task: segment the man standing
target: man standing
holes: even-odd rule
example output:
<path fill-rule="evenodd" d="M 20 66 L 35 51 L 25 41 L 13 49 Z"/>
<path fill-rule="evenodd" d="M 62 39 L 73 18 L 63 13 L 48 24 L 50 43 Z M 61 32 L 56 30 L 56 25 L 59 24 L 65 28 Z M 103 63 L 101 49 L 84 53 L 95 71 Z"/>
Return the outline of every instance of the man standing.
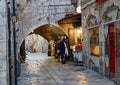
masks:
<path fill-rule="evenodd" d="M 64 37 L 60 43 L 60 53 L 62 61 L 62 64 L 65 64 L 65 47 L 64 42 L 65 44 L 65 39 Z"/>

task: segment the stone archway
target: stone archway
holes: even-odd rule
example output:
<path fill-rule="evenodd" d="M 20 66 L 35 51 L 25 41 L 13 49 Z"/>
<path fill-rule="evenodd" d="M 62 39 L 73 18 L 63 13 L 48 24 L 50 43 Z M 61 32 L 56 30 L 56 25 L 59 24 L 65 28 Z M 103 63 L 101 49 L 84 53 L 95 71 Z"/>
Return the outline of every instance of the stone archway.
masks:
<path fill-rule="evenodd" d="M 26 54 L 25 51 L 25 38 L 29 35 L 33 34 L 37 34 L 41 36 L 47 40 L 49 43 L 52 39 L 54 42 L 58 39 L 58 37 L 62 36 L 60 37 L 65 36 L 67 37 L 67 35 L 63 32 L 61 28 L 52 24 L 45 24 L 36 28 L 32 29 L 31 33 L 30 30 L 26 31 L 25 35 L 24 33 L 23 36 L 19 36 L 18 38 L 20 41 L 19 43 L 18 41 L 17 47 L 19 56 L 19 60 L 20 58 L 21 62 L 24 62 Z"/>
<path fill-rule="evenodd" d="M 31 29 L 25 30 L 26 31 L 22 30 L 23 31 L 25 32 L 19 32 L 21 33 L 17 35 L 17 47 L 19 53 L 19 49 L 22 43 L 27 36 L 34 30 L 36 34 L 38 34 L 44 37 L 45 39 L 46 37 L 45 36 L 39 33 L 41 28 L 42 27 L 46 25 L 48 25 L 47 23 L 45 24 L 41 24 L 40 26 L 36 26 L 33 28 L 29 28 Z M 54 24 L 48 24 L 55 27 L 56 29 L 60 30 L 62 34 L 66 35 L 58 25 L 54 23 Z M 48 29 L 50 28 L 46 28 L 44 29 Z M 50 36 L 52 36 L 51 34 Z M 56 37 L 55 35 L 54 37 Z M 38 33 L 38 31 L 39 31 L 39 32 Z M 47 35 L 47 34 L 46 33 L 46 35 Z"/>
<path fill-rule="evenodd" d="M 118 0 L 108 0 L 106 3 L 105 2 L 101 8 L 100 16 L 101 22 L 104 18 L 104 17 L 109 10 L 110 9 L 113 7 L 117 7 L 120 8 L 119 2 L 116 1 Z"/>
<path fill-rule="evenodd" d="M 52 1 L 46 0 L 42 1 L 44 0 L 30 1 L 24 1 L 24 3 L 20 0 L 19 0 L 16 2 L 20 5 L 19 6 L 17 9 L 17 16 L 18 20 L 16 24 L 17 40 L 17 48 L 19 53 L 19 50 L 20 46 L 27 35 L 33 30 L 41 26 L 46 24 L 50 24 L 55 26 L 59 28 L 60 28 L 58 24 L 57 25 L 57 21 L 63 18 L 66 14 L 70 14 L 75 12 L 75 7 L 72 5 L 71 0 L 68 0 L 64 2 L 62 1 L 57 1 L 57 2 L 53 0 Z"/>

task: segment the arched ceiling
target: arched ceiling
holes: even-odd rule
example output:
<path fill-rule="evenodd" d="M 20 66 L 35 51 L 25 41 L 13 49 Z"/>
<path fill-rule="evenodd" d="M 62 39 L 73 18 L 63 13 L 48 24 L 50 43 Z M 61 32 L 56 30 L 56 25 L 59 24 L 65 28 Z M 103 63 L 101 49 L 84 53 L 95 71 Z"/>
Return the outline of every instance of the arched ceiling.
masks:
<path fill-rule="evenodd" d="M 59 28 L 50 24 L 46 24 L 46 25 L 41 26 L 31 32 L 30 34 L 34 34 L 32 33 L 38 34 L 42 36 L 49 41 L 53 39 L 54 40 L 56 40 L 59 36 L 64 35 L 66 34 Z"/>

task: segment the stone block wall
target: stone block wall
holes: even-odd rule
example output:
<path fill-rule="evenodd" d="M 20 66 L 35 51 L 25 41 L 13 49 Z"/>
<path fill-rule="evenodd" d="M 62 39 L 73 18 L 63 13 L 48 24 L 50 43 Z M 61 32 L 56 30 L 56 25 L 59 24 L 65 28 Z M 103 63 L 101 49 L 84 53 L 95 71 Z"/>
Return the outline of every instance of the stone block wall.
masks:
<path fill-rule="evenodd" d="M 7 32 L 7 16 L 6 18 L 7 14 L 7 9 L 6 11 L 7 7 L 6 9 L 7 5 L 6 7 L 6 1 L 4 0 L 0 0 L 0 85 L 8 85 L 8 79 L 9 81 L 8 73 L 9 75 L 8 71 L 9 73 L 8 66 L 9 65 L 7 59 L 8 61 L 8 48 L 6 47 L 8 47 Z"/>
<path fill-rule="evenodd" d="M 29 33 L 33 30 L 43 25 L 48 24 L 56 24 L 57 26 L 57 21 L 63 18 L 66 14 L 70 14 L 75 12 L 75 7 L 71 4 L 71 0 L 58 0 L 60 1 L 56 0 L 33 0 L 29 1 L 26 5 L 26 6 L 22 12 L 17 11 L 19 12 L 17 12 L 18 20 L 16 26 L 17 31 L 18 29 L 17 34 L 17 36 L 18 50 L 22 42 Z M 21 2 L 21 3 L 19 2 L 20 4 L 24 4 Z M 19 6 L 18 9 L 19 11 Z"/>

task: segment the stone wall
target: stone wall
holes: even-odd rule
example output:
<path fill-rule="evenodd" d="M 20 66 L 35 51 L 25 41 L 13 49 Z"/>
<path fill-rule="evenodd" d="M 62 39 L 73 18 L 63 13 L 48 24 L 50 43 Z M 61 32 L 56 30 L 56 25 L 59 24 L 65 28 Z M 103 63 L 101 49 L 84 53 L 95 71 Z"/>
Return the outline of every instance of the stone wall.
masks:
<path fill-rule="evenodd" d="M 8 48 L 7 34 L 7 17 L 6 19 L 7 13 L 6 9 L 7 5 L 6 7 L 6 1 L 4 0 L 0 0 L 0 85 L 7 85 L 8 83 L 9 78 L 8 75 L 9 70 L 8 69 L 8 60 L 7 62 L 8 58 L 8 49 L 7 46 Z"/>
<path fill-rule="evenodd" d="M 83 34 L 83 51 L 85 56 L 89 56 L 90 52 L 89 48 L 90 50 L 89 45 L 89 38 L 88 35 L 89 37 L 88 32 L 87 24 L 89 23 L 87 23 L 90 16 L 93 15 L 97 18 L 98 22 L 100 21 L 99 18 L 99 10 L 94 9 L 96 8 L 96 6 L 94 2 L 93 4 L 89 5 L 82 9 L 82 24 L 83 32 L 82 30 Z M 90 63 L 86 63 L 88 67 L 88 65 Z M 89 57 L 86 59 L 89 60 Z M 88 3 L 87 2 L 87 4 L 88 4 Z"/>
<path fill-rule="evenodd" d="M 58 0 L 60 1 L 56 0 L 31 0 L 33 1 L 29 1 L 26 5 L 26 6 L 22 12 L 17 11 L 19 12 L 17 13 L 18 19 L 18 21 L 16 25 L 17 34 L 18 50 L 22 42 L 29 33 L 33 30 L 43 25 L 48 24 L 53 24 L 58 25 L 57 22 L 59 20 L 63 18 L 66 14 L 70 14 L 75 12 L 75 7 L 71 4 L 71 0 Z M 18 9 L 19 11 L 19 6 Z"/>

